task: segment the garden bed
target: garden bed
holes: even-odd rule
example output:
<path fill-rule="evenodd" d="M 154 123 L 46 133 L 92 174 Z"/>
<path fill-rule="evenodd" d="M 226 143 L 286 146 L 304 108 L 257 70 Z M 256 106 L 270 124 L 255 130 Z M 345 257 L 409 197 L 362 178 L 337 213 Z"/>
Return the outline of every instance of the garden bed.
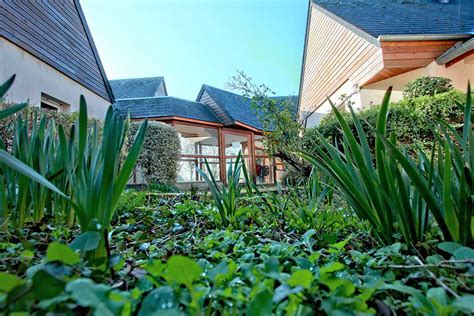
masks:
<path fill-rule="evenodd" d="M 87 313 L 92 310 L 96 315 L 128 313 L 147 315 L 152 311 L 155 315 L 202 314 L 232 314 L 265 315 L 270 313 L 303 315 L 325 312 L 347 314 L 437 313 L 446 314 L 469 312 L 473 303 L 473 266 L 468 253 L 451 251 L 448 244 L 438 246 L 436 235 L 413 250 L 400 242 L 384 247 L 371 237 L 367 223 L 359 220 L 349 212 L 336 207 L 318 213 L 320 229 L 307 227 L 290 207 L 273 214 L 257 201 L 240 206 L 234 226 L 223 227 L 213 203 L 206 197 L 181 195 L 168 199 L 153 193 L 130 191 L 124 195 L 130 200 L 137 196 L 156 197 L 152 199 L 145 198 L 141 207 L 120 210 L 113 223 L 114 230 L 110 232 L 110 258 L 88 262 L 87 257 L 60 251 L 55 254 L 52 245 L 58 243 L 70 245 L 79 232 L 77 227 L 68 228 L 60 223 L 30 225 L 15 234 L 1 233 L 0 270 L 19 276 L 18 282 L 24 286 L 1 297 L 3 311 L 57 312 Z M 41 270 L 32 279 L 27 278 L 35 270 Z"/>

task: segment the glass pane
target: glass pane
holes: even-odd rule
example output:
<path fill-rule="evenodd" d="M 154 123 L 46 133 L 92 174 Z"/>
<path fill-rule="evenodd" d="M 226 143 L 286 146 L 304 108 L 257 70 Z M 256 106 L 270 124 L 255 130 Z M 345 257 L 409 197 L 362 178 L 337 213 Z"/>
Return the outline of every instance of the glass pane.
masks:
<path fill-rule="evenodd" d="M 275 182 L 275 169 L 274 160 L 267 157 L 257 157 L 256 160 L 256 180 L 257 184 L 270 184 Z"/>
<path fill-rule="evenodd" d="M 180 137 L 181 147 L 181 154 L 196 155 L 219 156 L 218 141 L 218 133 L 217 129 L 210 128 L 198 126 L 184 125 L 180 124 L 176 124 L 175 127 L 178 132 Z"/>
<path fill-rule="evenodd" d="M 224 138 L 225 140 L 225 155 L 228 156 L 237 156 L 240 150 L 241 152 L 242 150 L 243 155 L 248 155 L 249 153 L 249 137 L 246 135 L 241 135 L 229 133 L 226 133 Z"/>
<path fill-rule="evenodd" d="M 278 160 L 276 160 L 276 172 L 275 179 L 276 177 L 276 182 L 281 182 L 284 175 L 285 171 L 284 165 Z"/>
<path fill-rule="evenodd" d="M 255 155 L 265 155 L 263 141 L 262 143 L 263 136 L 255 135 L 254 140 L 255 138 Z"/>
<path fill-rule="evenodd" d="M 196 167 L 200 168 L 206 174 L 208 174 L 207 169 L 204 158 L 192 158 L 182 157 L 179 162 L 178 182 L 187 182 L 204 181 L 204 180 L 197 171 Z M 207 158 L 208 163 L 213 174 L 216 180 L 219 181 L 220 179 L 220 174 L 219 159 L 215 158 Z"/>
<path fill-rule="evenodd" d="M 231 165 L 233 170 L 235 166 L 235 162 L 236 158 L 226 158 L 226 169 L 225 167 L 226 174 L 226 178 L 228 173 L 228 172 Z M 245 177 L 242 168 L 240 176 L 241 183 L 245 181 Z M 245 162 L 247 169 L 248 171 L 249 169 L 250 158 L 245 158 Z M 229 181 L 229 179 L 226 180 Z"/>

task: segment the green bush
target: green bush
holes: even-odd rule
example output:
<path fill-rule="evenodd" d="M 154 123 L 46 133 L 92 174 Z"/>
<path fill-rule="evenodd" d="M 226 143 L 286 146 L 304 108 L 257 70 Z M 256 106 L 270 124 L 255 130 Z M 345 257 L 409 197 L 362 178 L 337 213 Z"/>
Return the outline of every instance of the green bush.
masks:
<path fill-rule="evenodd" d="M 456 104 L 464 102 L 466 95 L 458 90 L 453 90 L 448 92 L 443 93 L 432 96 L 424 96 L 416 98 L 406 99 L 396 102 L 390 104 L 390 111 L 387 123 L 387 133 L 395 135 L 399 144 L 414 154 L 417 145 L 428 152 L 431 148 L 433 143 L 434 137 L 429 127 L 430 122 L 440 119 L 445 121 L 455 128 L 459 128 L 462 124 L 462 111 Z M 307 129 L 303 138 L 303 146 L 305 151 L 315 154 L 317 146 L 321 145 L 317 135 L 318 132 L 331 142 L 336 141 L 340 143 L 342 140 L 342 133 L 337 119 L 333 112 L 324 118 L 319 126 L 311 129 Z M 361 119 L 361 123 L 367 137 L 370 147 L 373 148 L 375 143 L 375 136 L 374 131 L 369 128 L 368 124 L 375 126 L 377 115 L 380 109 L 380 104 L 360 111 L 358 115 Z M 341 113 L 355 135 L 356 130 L 352 116 L 348 113 Z"/>
<path fill-rule="evenodd" d="M 9 117 L 4 119 L 0 125 L 0 139 L 5 145 L 7 150 L 11 150 L 13 137 L 15 132 L 15 126 L 17 119 L 21 117 L 22 121 L 28 122 L 28 129 L 31 130 L 34 124 L 38 124 L 43 117 L 46 117 L 47 125 L 54 120 L 55 125 L 62 125 L 65 129 L 67 136 L 78 117 L 78 112 L 66 113 L 52 111 L 39 108 L 40 107 L 29 106 Z M 89 118 L 89 126 L 96 124 L 101 128 L 102 123 L 99 119 Z M 0 110 L 8 108 L 13 105 L 6 103 L 0 98 Z"/>
<path fill-rule="evenodd" d="M 172 127 L 164 123 L 153 121 L 149 122 L 144 144 L 138 163 L 143 173 L 147 183 L 172 184 L 176 182 L 177 174 L 178 161 L 180 153 L 180 142 L 178 132 Z M 127 146 L 128 147 L 140 125 L 138 122 L 131 123 Z"/>
<path fill-rule="evenodd" d="M 447 78 L 441 77 L 422 76 L 408 83 L 405 87 L 403 94 L 405 98 L 414 98 L 424 96 L 433 96 L 442 93 L 448 92 L 453 89 L 451 84 L 451 80 Z"/>

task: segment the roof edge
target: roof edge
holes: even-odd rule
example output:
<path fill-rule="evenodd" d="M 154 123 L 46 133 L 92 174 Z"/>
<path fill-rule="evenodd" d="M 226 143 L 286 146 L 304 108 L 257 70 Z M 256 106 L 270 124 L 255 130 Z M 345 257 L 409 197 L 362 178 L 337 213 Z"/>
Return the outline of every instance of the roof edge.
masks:
<path fill-rule="evenodd" d="M 84 13 L 80 4 L 79 0 L 73 0 L 73 2 L 79 15 L 80 20 L 85 32 L 90 46 L 94 55 L 94 58 L 96 62 L 102 77 L 103 82 L 109 96 L 111 104 L 114 103 L 115 99 L 113 92 L 106 75 L 105 70 L 102 63 L 96 47 L 91 33 L 86 20 Z"/>
<path fill-rule="evenodd" d="M 367 41 L 372 44 L 380 48 L 380 44 L 378 40 L 373 36 L 362 29 L 347 21 L 326 9 L 310 0 L 312 5 L 318 9 L 319 11 L 337 22 Z"/>
<path fill-rule="evenodd" d="M 305 70 L 306 57 L 307 53 L 308 38 L 310 23 L 311 10 L 312 0 L 308 0 L 307 15 L 306 27 L 303 51 L 302 61 L 300 75 L 299 92 L 299 96 L 303 95 L 302 94 L 303 85 Z M 297 115 L 299 116 L 301 104 L 301 97 L 298 98 L 297 111 Z"/>
<path fill-rule="evenodd" d="M 199 102 L 199 100 L 202 96 L 204 92 L 207 92 L 210 97 L 212 98 L 215 103 L 220 109 L 227 117 L 228 120 L 232 122 L 231 124 L 235 124 L 236 120 L 235 119 L 223 106 L 218 103 L 212 95 L 213 94 L 208 92 L 206 88 L 216 89 L 224 92 L 234 94 L 240 96 L 240 95 L 218 88 L 205 84 L 203 84 L 197 98 L 196 102 Z M 214 109 L 208 105 L 207 105 L 213 113 L 215 116 L 219 118 L 217 114 Z"/>
<path fill-rule="evenodd" d="M 465 34 L 396 34 L 392 35 L 381 35 L 376 38 L 380 42 L 394 42 L 415 41 L 430 41 L 453 40 L 459 40 L 468 39 L 474 36 L 473 35 Z"/>

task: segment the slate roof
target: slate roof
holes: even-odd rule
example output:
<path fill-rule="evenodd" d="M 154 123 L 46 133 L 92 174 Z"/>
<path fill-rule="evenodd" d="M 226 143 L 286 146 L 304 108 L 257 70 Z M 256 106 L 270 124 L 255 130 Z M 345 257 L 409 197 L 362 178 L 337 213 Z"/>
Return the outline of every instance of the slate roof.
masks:
<path fill-rule="evenodd" d="M 111 80 L 109 81 L 116 99 L 140 98 L 149 97 L 167 96 L 166 87 L 164 81 L 164 77 L 151 77 L 147 78 L 139 78 L 125 79 Z M 160 87 L 162 84 L 164 89 L 160 91 Z"/>
<path fill-rule="evenodd" d="M 381 35 L 404 35 L 427 34 L 455 34 L 474 35 L 474 0 L 453 0 L 448 4 L 442 4 L 435 0 L 311 0 L 317 5 L 376 38 Z"/>
<path fill-rule="evenodd" d="M 0 0 L 0 38 L 4 38 L 18 46 L 86 88 L 112 103 L 114 99 L 107 78 L 79 1 L 24 1 Z M 2 54 L 2 64 L 4 58 Z"/>
<path fill-rule="evenodd" d="M 125 115 L 129 112 L 131 118 L 152 118 L 175 116 L 217 123 L 221 123 L 208 106 L 202 103 L 182 99 L 168 96 L 162 96 L 160 97 L 125 99 L 116 100 L 115 106 L 116 110 Z"/>
<path fill-rule="evenodd" d="M 206 91 L 209 95 L 228 115 L 231 120 L 240 122 L 255 128 L 262 130 L 263 127 L 259 119 L 258 112 L 252 105 L 252 103 L 250 99 L 241 95 L 217 88 L 204 84 L 198 97 L 199 99 L 203 91 Z M 295 114 L 297 112 L 298 96 L 280 96 L 278 97 L 273 97 L 279 100 L 286 100 L 290 99 L 293 101 Z"/>

